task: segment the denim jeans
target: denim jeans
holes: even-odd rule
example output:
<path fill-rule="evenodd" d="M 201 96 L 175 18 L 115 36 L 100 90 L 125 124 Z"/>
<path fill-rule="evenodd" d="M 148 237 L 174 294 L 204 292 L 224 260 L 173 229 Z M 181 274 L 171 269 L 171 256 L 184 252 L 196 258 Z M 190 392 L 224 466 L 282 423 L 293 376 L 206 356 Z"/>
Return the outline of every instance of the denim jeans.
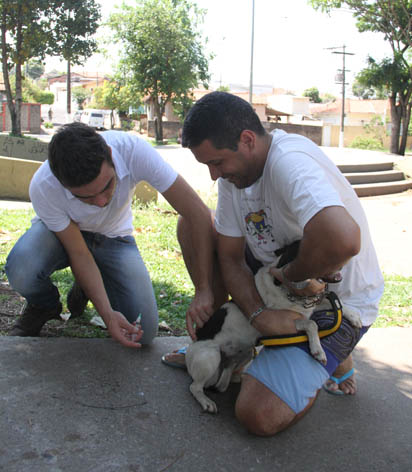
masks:
<path fill-rule="evenodd" d="M 135 321 L 140 312 L 142 316 L 141 323 L 144 333 L 141 342 L 148 343 L 156 336 L 158 327 L 158 315 L 157 306 L 150 277 L 135 242 L 132 236 L 109 238 L 100 234 L 83 231 L 82 235 L 100 271 L 107 294 L 113 309 L 120 312 L 131 322 Z M 68 256 L 63 246 L 53 232 L 49 231 L 42 221 L 36 221 L 26 233 L 19 239 L 7 258 L 6 273 L 11 286 L 31 303 L 48 309 L 56 306 L 60 297 L 57 287 L 52 283 L 50 277 L 53 272 L 69 266 Z"/>

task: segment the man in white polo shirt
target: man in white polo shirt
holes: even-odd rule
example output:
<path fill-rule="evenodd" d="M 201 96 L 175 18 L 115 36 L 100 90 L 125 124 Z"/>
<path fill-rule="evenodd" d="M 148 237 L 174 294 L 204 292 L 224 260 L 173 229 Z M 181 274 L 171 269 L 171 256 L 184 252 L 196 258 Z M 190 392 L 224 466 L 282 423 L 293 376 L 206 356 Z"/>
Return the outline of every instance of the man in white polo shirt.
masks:
<path fill-rule="evenodd" d="M 90 299 L 106 325 L 111 336 L 125 346 L 136 347 L 151 341 L 157 335 L 158 311 L 150 278 L 133 237 L 131 204 L 136 184 L 144 179 L 161 193 L 191 227 L 193 246 L 197 248 L 198 261 L 203 270 L 197 277 L 196 295 L 192 303 L 192 310 L 203 309 L 202 300 L 210 298 L 204 294 L 204 287 L 208 290 L 211 269 L 211 234 L 212 228 L 209 211 L 191 187 L 161 157 L 156 150 L 142 139 L 123 132 L 111 131 L 99 134 L 93 129 L 81 123 L 71 123 L 60 128 L 49 143 L 49 157 L 34 175 L 30 187 L 30 197 L 36 214 L 31 227 L 18 241 L 8 256 L 6 270 L 11 286 L 28 300 L 25 310 L 8 334 L 19 336 L 37 336 L 46 321 L 59 317 L 62 308 L 58 290 L 49 277 L 54 271 L 70 266 L 76 281 L 68 296 L 68 306 L 73 317 L 80 316 Z M 136 326 L 136 319 L 141 314 L 141 325 Z"/>

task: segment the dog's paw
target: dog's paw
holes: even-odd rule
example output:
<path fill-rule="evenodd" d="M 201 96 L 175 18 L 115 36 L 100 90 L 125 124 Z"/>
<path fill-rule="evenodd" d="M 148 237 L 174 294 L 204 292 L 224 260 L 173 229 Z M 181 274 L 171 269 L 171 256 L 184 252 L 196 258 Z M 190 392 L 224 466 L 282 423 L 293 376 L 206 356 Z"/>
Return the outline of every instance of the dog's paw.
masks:
<path fill-rule="evenodd" d="M 352 326 L 358 328 L 362 328 L 363 325 L 362 324 L 361 318 L 359 316 L 355 316 L 350 318 L 349 320 Z"/>
<path fill-rule="evenodd" d="M 327 364 L 327 358 L 325 353 L 323 349 L 322 348 L 319 350 L 311 350 L 311 353 L 314 358 L 322 364 L 325 365 Z"/>
<path fill-rule="evenodd" d="M 218 410 L 216 405 L 215 402 L 209 399 L 207 399 L 201 402 L 200 402 L 204 412 L 206 412 L 216 414 Z"/>
<path fill-rule="evenodd" d="M 352 326 L 358 328 L 362 328 L 362 323 L 361 318 L 358 312 L 351 309 L 345 306 L 343 310 L 343 316 L 349 321 Z"/>

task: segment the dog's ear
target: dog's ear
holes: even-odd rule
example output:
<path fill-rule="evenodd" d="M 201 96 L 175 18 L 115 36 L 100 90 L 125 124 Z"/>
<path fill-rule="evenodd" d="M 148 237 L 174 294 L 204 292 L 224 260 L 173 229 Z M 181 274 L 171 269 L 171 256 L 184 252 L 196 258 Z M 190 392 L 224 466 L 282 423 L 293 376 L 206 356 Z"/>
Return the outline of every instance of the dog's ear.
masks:
<path fill-rule="evenodd" d="M 277 267 L 277 268 L 281 268 L 282 267 L 290 262 L 295 259 L 298 253 L 300 243 L 300 239 L 290 244 L 276 250 L 274 254 L 278 257 L 281 256 L 278 262 Z"/>
<path fill-rule="evenodd" d="M 202 328 L 196 328 L 196 336 L 197 340 L 204 340 L 213 339 L 216 334 L 220 332 L 226 317 L 228 313 L 228 309 L 226 307 L 222 307 L 217 310 L 214 313 L 209 319 L 203 326 Z"/>

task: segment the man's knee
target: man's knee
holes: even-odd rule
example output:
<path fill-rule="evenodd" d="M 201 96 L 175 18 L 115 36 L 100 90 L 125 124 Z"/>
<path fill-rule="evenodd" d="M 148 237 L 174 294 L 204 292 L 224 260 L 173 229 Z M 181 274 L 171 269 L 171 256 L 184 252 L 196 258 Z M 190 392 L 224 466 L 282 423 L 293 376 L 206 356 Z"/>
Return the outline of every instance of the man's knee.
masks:
<path fill-rule="evenodd" d="M 272 436 L 288 427 L 296 419 L 296 414 L 284 402 L 265 386 L 251 376 L 246 375 L 243 380 L 241 392 L 240 392 L 235 405 L 235 413 L 238 420 L 250 433 L 260 436 Z"/>

